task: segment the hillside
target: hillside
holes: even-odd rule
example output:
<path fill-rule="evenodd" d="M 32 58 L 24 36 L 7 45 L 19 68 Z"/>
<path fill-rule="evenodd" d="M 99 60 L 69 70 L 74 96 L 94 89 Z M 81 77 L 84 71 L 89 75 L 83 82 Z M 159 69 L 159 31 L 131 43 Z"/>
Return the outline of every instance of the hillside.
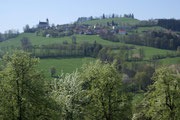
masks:
<path fill-rule="evenodd" d="M 74 72 L 79 69 L 81 68 L 82 64 L 84 64 L 95 61 L 95 58 L 85 57 L 83 58 L 54 58 L 42 59 L 40 60 L 39 69 L 42 70 L 47 78 L 50 79 L 50 68 L 53 67 L 56 69 L 56 73 L 55 75 L 57 76 L 61 74 L 62 73 L 70 73 Z"/>
<path fill-rule="evenodd" d="M 122 17 L 124 18 L 113 18 L 97 20 L 93 20 L 82 23 L 78 26 L 66 25 L 68 26 L 60 26 L 59 29 L 48 29 L 49 33 L 53 32 L 57 32 L 58 30 L 62 30 L 61 34 L 62 33 L 65 32 L 69 32 L 65 30 L 69 28 L 69 31 L 74 30 L 74 33 L 71 35 L 67 35 L 60 37 L 59 36 L 55 37 L 43 37 L 41 34 L 37 36 L 35 33 L 23 33 L 19 35 L 19 36 L 15 38 L 9 39 L 0 43 L 0 53 L 3 54 L 6 52 L 12 52 L 16 49 L 20 49 L 22 48 L 21 44 L 21 40 L 23 37 L 27 37 L 31 45 L 35 47 L 40 47 L 36 50 L 40 53 L 44 51 L 40 48 L 41 47 L 45 45 L 63 45 L 65 41 L 69 47 L 72 43 L 73 45 L 72 36 L 74 36 L 75 37 L 77 46 L 82 44 L 83 43 L 87 43 L 94 44 L 95 42 L 102 45 L 102 47 L 106 47 L 113 48 L 111 52 L 111 54 L 116 54 L 120 53 L 122 45 L 123 46 L 125 46 L 130 58 L 130 53 L 137 57 L 134 61 L 139 60 L 137 56 L 139 56 L 140 50 L 143 49 L 144 55 L 143 59 L 141 59 L 137 62 L 142 62 L 146 61 L 151 62 L 154 56 L 155 58 L 156 56 L 155 60 L 159 61 L 163 64 L 175 64 L 179 63 L 178 57 L 174 58 L 168 58 L 168 54 L 172 55 L 177 54 L 175 50 L 160 49 L 152 47 L 142 46 L 143 45 L 127 44 L 125 41 L 129 39 L 124 39 L 124 41 L 120 41 L 114 42 L 113 41 L 102 38 L 99 33 L 89 35 L 76 33 L 75 30 L 80 30 L 84 31 L 89 30 L 89 29 L 88 25 L 87 27 L 82 29 L 83 24 L 87 24 L 91 26 L 91 30 L 93 27 L 90 25 L 101 24 L 106 26 L 107 22 L 111 23 L 113 21 L 117 24 L 118 22 L 118 27 L 120 27 L 124 25 L 136 25 L 141 22 L 140 21 L 136 19 L 128 18 Z M 60 56 L 62 57 L 57 56 L 56 58 L 50 57 L 52 58 L 48 58 L 42 59 L 41 58 L 39 68 L 44 70 L 47 77 L 51 77 L 49 75 L 49 71 L 52 66 L 55 66 L 57 70 L 57 73 L 61 73 L 59 72 L 63 71 L 66 73 L 70 73 L 74 71 L 78 68 L 80 68 L 84 61 L 88 62 L 93 61 L 97 58 L 99 58 L 97 55 L 96 58 L 92 58 L 92 56 Z M 148 33 L 150 31 L 166 31 L 166 29 L 162 27 L 158 26 L 154 25 L 156 26 L 150 26 L 138 27 L 127 29 L 127 33 L 126 35 L 122 35 L 117 32 L 114 36 L 118 36 L 120 40 L 124 38 L 126 38 L 134 34 L 136 34 L 140 36 L 144 33 Z M 112 29 L 112 25 L 110 25 L 109 28 L 105 28 L 109 31 L 113 30 Z M 100 32 L 102 30 L 103 32 L 104 27 L 102 25 L 102 28 L 100 28 Z M 53 50 L 48 50 L 51 51 L 52 52 Z M 46 30 L 43 31 L 46 32 Z M 137 41 L 139 40 L 138 38 Z M 81 49 L 83 48 L 78 48 Z M 167 62 L 170 61 L 172 62 Z"/>
<path fill-rule="evenodd" d="M 150 31 L 164 31 L 168 30 L 164 28 L 159 26 L 155 26 L 151 27 L 139 27 L 134 31 L 138 31 L 136 32 L 142 34 L 143 32 Z"/>
<path fill-rule="evenodd" d="M 107 24 L 107 22 L 112 23 L 113 20 L 114 22 L 119 24 L 120 25 L 135 25 L 139 23 L 140 21 L 139 20 L 130 18 L 123 17 L 121 18 L 113 18 L 105 19 L 97 20 L 93 20 L 81 23 L 82 24 L 94 25 L 99 24 Z"/>
<path fill-rule="evenodd" d="M 64 42 L 62 41 L 67 41 L 70 45 L 72 42 L 72 37 L 70 36 L 59 38 L 49 38 L 38 36 L 32 33 L 23 33 L 18 36 L 18 37 L 11 39 L 5 41 L 0 43 L 0 48 L 2 52 L 5 48 L 8 48 L 10 51 L 12 47 L 13 48 L 21 47 L 21 40 L 23 37 L 27 37 L 33 46 L 34 45 L 40 46 L 44 45 L 57 44 L 61 44 Z M 86 42 L 90 43 L 94 43 L 95 41 L 100 44 L 104 46 L 124 46 L 122 45 L 130 46 L 134 46 L 137 48 L 133 50 L 136 54 L 138 51 L 138 49 L 143 48 L 145 51 L 147 55 L 147 56 L 151 56 L 155 54 L 160 54 L 158 53 L 166 54 L 168 52 L 174 52 L 170 50 L 165 50 L 149 47 L 136 45 L 130 44 L 126 44 L 119 42 L 113 42 L 105 40 L 104 40 L 98 36 L 94 35 L 75 35 L 76 37 L 76 42 L 80 44 L 81 43 Z"/>

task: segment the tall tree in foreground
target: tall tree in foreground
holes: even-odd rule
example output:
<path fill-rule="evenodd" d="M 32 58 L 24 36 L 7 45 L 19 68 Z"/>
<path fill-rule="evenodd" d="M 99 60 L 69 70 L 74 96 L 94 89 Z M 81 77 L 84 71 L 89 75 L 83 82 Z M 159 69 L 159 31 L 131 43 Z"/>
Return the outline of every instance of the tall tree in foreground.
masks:
<path fill-rule="evenodd" d="M 154 83 L 149 89 L 144 100 L 141 105 L 142 105 L 142 111 L 139 111 L 139 117 L 143 117 L 141 116 L 148 118 L 152 120 L 179 120 L 180 108 L 180 76 L 178 72 L 177 74 L 177 69 L 173 66 L 169 67 L 164 67 L 157 69 L 153 77 Z M 140 120 L 138 119 L 132 119 L 135 120 Z"/>
<path fill-rule="evenodd" d="M 83 99 L 82 96 L 81 98 L 83 92 L 82 89 L 82 85 L 81 87 L 82 82 L 79 78 L 79 76 L 77 72 L 70 74 L 66 74 L 65 76 L 61 76 L 61 78 L 57 79 L 56 79 L 52 82 L 53 84 L 52 88 L 51 97 L 57 102 L 59 106 L 62 106 L 59 109 L 61 119 L 66 120 L 78 120 L 83 118 L 81 118 L 82 114 L 81 109 L 81 104 L 80 104 Z"/>
<path fill-rule="evenodd" d="M 37 67 L 38 59 L 34 58 L 31 58 L 30 54 L 22 51 L 18 51 L 13 54 L 9 56 L 4 57 L 4 59 L 7 63 L 7 64 L 4 69 L 0 73 L 0 119 L 19 120 L 30 120 L 45 119 L 49 119 L 51 113 L 48 109 L 48 103 L 46 102 L 47 98 L 45 94 L 44 87 L 45 89 L 44 83 L 44 79 L 43 75 L 39 72 L 37 71 Z"/>
<path fill-rule="evenodd" d="M 121 77 L 114 65 L 115 64 L 104 64 L 100 61 L 99 60 L 94 63 L 91 63 L 83 67 L 81 75 L 81 79 L 84 81 L 83 85 L 83 89 L 85 92 L 84 94 L 88 104 L 84 104 L 83 108 L 83 112 L 85 115 L 85 119 L 102 120 L 129 120 L 131 117 L 131 110 L 130 108 L 131 104 L 128 100 L 128 96 L 122 92 L 122 82 Z"/>

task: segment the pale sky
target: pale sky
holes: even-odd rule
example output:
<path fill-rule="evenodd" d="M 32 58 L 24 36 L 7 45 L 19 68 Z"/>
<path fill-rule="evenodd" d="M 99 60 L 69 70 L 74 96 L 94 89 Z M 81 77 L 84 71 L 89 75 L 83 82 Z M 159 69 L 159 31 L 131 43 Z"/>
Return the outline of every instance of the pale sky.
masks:
<path fill-rule="evenodd" d="M 39 21 L 45 21 L 47 17 L 48 18 L 49 18 L 50 23 L 58 24 L 62 24 L 74 22 L 78 17 L 101 16 L 102 16 L 103 13 L 108 14 L 113 14 L 111 13 L 120 14 L 125 14 L 134 13 L 135 17 L 136 18 L 141 20 L 155 18 L 173 18 L 180 19 L 180 9 L 179 4 L 180 6 L 180 0 L 0 0 L 0 32 L 4 32 L 6 30 L 13 29 L 17 29 L 21 32 L 24 25 L 28 24 L 32 27 L 33 25 L 37 25 Z"/>

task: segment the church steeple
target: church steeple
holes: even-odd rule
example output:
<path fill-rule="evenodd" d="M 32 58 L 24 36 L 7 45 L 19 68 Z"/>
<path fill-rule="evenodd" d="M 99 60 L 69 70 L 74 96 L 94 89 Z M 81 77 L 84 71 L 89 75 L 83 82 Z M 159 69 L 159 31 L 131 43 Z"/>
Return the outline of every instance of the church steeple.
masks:
<path fill-rule="evenodd" d="M 46 21 L 49 26 L 49 21 L 47 17 Z"/>

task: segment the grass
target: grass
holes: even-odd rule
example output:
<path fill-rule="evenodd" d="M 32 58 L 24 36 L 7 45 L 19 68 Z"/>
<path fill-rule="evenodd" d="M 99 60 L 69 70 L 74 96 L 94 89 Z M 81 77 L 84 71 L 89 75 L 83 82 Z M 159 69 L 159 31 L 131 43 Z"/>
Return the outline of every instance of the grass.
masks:
<path fill-rule="evenodd" d="M 139 28 L 134 31 L 138 30 L 137 31 L 138 33 L 142 33 L 144 31 L 151 31 L 149 30 L 153 31 L 154 30 L 155 31 L 160 30 L 165 31 L 166 29 L 162 27 L 158 26 L 154 26 L 152 27 L 137 27 Z"/>
<path fill-rule="evenodd" d="M 52 58 L 44 59 L 40 59 L 40 64 L 39 62 L 38 69 L 41 70 L 42 70 L 45 75 L 46 78 L 51 79 L 50 74 L 50 69 L 51 67 L 55 67 L 56 69 L 56 76 L 59 75 L 61 75 L 63 73 L 71 73 L 82 67 L 83 64 L 88 64 L 86 63 L 92 62 L 96 60 L 95 58 L 88 57 L 85 57 L 81 58 Z M 2 65 L 4 64 L 2 60 L 0 58 L 0 66 L 4 66 Z"/>
<path fill-rule="evenodd" d="M 84 58 L 60 58 L 54 59 L 56 58 L 42 59 L 40 60 L 39 69 L 43 70 L 44 74 L 45 74 L 46 78 L 50 78 L 50 69 L 51 67 L 55 67 L 56 69 L 56 75 L 61 75 L 62 71 L 64 73 L 71 73 L 82 66 L 83 64 L 88 63 L 92 61 L 96 61 L 95 60 L 94 58 L 86 57 Z"/>
<path fill-rule="evenodd" d="M 58 38 L 49 38 L 38 36 L 34 35 L 36 34 L 30 33 L 22 33 L 22 34 L 15 38 L 11 39 L 5 41 L 0 43 L 0 48 L 9 47 L 13 46 L 13 47 L 17 48 L 15 47 L 21 47 L 21 42 L 20 40 L 24 37 L 28 37 L 32 45 L 45 45 L 54 44 L 63 43 L 63 41 L 67 41 L 68 43 L 72 43 L 72 37 L 70 36 Z M 75 34 L 77 43 L 87 42 L 92 43 L 94 43 L 94 41 L 103 45 L 116 45 L 116 43 L 115 43 L 101 39 L 101 38 L 95 35 L 76 35 Z"/>
<path fill-rule="evenodd" d="M 122 17 L 123 18 L 113 18 L 105 19 L 97 20 L 93 20 L 81 23 L 82 24 L 94 25 L 99 24 L 107 24 L 107 22 L 111 23 L 113 20 L 116 24 L 117 23 L 120 25 L 135 25 L 139 23 L 140 21 L 136 19 L 134 19 Z"/>
<path fill-rule="evenodd" d="M 176 51 L 161 49 L 151 47 L 141 46 L 136 46 L 136 49 L 133 50 L 134 53 L 139 53 L 139 49 L 141 48 L 144 49 L 145 56 L 145 60 L 147 60 L 151 58 L 152 58 L 153 55 L 157 55 L 157 54 L 161 55 L 165 55 L 165 54 L 174 52 Z"/>
<path fill-rule="evenodd" d="M 58 59 L 41 59 L 40 62 L 39 68 L 44 70 L 46 76 L 50 78 L 50 68 L 51 66 L 55 66 L 58 74 L 60 74 L 63 69 L 64 73 L 70 73 L 72 72 L 81 66 L 85 61 L 89 62 L 95 60 L 92 58 L 60 58 Z M 53 38 L 47 38 L 39 36 L 34 35 L 36 34 L 28 33 L 23 33 L 16 38 L 10 39 L 6 41 L 0 43 L 0 50 L 8 51 L 9 50 L 13 51 L 10 47 L 13 46 L 14 48 L 22 46 L 20 41 L 22 37 L 28 37 L 31 42 L 32 45 L 44 45 L 62 43 L 63 41 L 67 41 L 69 43 L 73 42 L 72 41 L 71 37 Z M 139 52 L 139 48 L 143 48 L 145 52 L 145 60 L 146 60 L 150 59 L 153 55 L 160 54 L 167 54 L 168 51 L 170 53 L 175 51 L 159 49 L 150 47 L 134 45 L 130 44 L 126 44 L 119 42 L 112 42 L 105 40 L 101 39 L 99 36 L 93 35 L 76 35 L 75 34 L 77 43 L 87 42 L 92 43 L 95 41 L 105 46 L 119 46 L 124 45 L 131 46 L 135 46 L 136 49 L 133 49 L 134 54 Z M 168 58 L 161 61 L 165 64 L 174 63 L 179 63 L 178 60 L 180 58 L 172 59 Z M 10 49 L 6 49 L 8 46 L 9 48 Z"/>
<path fill-rule="evenodd" d="M 180 57 L 177 57 L 173 58 L 167 58 L 159 60 L 160 63 L 165 64 L 169 64 L 167 65 L 174 64 L 180 64 Z"/>
<path fill-rule="evenodd" d="M 162 55 L 166 55 L 168 53 L 172 53 L 176 51 L 161 49 L 151 47 L 143 46 L 136 45 L 126 44 L 130 46 L 135 46 L 135 49 L 130 50 L 133 51 L 134 54 L 139 54 L 139 50 L 140 48 L 144 49 L 145 56 L 144 60 L 148 60 L 152 58 L 153 55 L 158 55 L 156 54 Z M 117 52 L 120 50 L 115 50 Z"/>
<path fill-rule="evenodd" d="M 137 48 L 133 50 L 134 53 L 138 53 L 139 52 L 139 48 L 143 48 L 145 52 L 145 60 L 146 60 L 150 59 L 153 55 L 160 54 L 160 55 L 165 54 L 168 52 L 170 53 L 175 51 L 159 49 L 150 47 L 134 45 L 130 44 L 126 44 L 119 42 L 113 42 L 101 39 L 99 36 L 95 35 L 76 35 L 75 34 L 77 43 L 81 43 L 85 42 L 94 43 L 94 41 L 105 46 L 122 46 L 120 45 L 134 46 Z M 68 43 L 72 43 L 72 39 L 70 35 L 70 37 L 54 38 L 47 38 L 39 36 L 34 35 L 36 34 L 28 33 L 23 33 L 16 38 L 10 39 L 6 41 L 0 43 L 0 46 L 1 50 L 8 51 L 7 49 L 3 49 L 3 48 L 7 48 L 7 46 L 9 47 L 13 46 L 14 48 L 22 46 L 21 45 L 21 41 L 20 43 L 21 38 L 26 37 L 28 37 L 32 45 L 43 45 L 54 44 L 63 43 L 63 41 L 67 41 Z M 9 50 L 11 49 L 10 47 Z"/>

